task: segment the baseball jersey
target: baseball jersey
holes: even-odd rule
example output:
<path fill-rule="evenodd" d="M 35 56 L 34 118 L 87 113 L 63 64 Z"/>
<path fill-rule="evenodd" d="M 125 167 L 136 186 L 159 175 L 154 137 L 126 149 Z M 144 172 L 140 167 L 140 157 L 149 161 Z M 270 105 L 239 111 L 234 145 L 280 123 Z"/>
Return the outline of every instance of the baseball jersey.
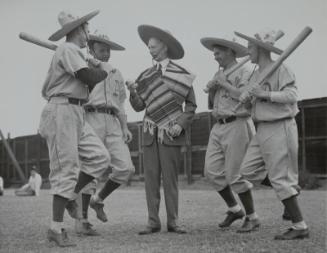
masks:
<path fill-rule="evenodd" d="M 271 92 L 271 100 L 256 98 L 252 107 L 252 116 L 255 121 L 272 121 L 280 119 L 294 117 L 298 113 L 298 109 L 296 100 L 297 96 L 297 88 L 295 84 L 295 76 L 288 67 L 282 64 L 265 82 L 261 87 L 265 90 Z M 257 70 L 252 77 L 250 82 L 255 81 L 259 78 L 259 71 Z"/>
<path fill-rule="evenodd" d="M 218 119 L 221 118 L 225 118 L 233 115 L 242 117 L 246 116 L 250 116 L 251 112 L 243 106 L 238 109 L 235 114 L 232 110 L 239 102 L 239 100 L 235 98 L 230 95 L 229 91 L 223 88 L 218 88 L 214 96 L 213 101 L 213 109 L 212 113 L 214 117 Z M 237 88 L 241 88 L 248 84 L 250 78 L 251 72 L 249 66 L 245 65 L 234 72 L 230 75 L 229 75 L 227 79 L 233 86 Z M 222 71 L 223 70 L 219 70 L 215 75 L 213 79 Z"/>
<path fill-rule="evenodd" d="M 54 96 L 59 96 L 75 98 L 82 99 L 87 99 L 88 95 L 88 89 L 86 85 L 81 81 L 75 77 L 75 73 L 79 70 L 83 68 L 88 68 L 85 56 L 83 52 L 78 46 L 73 43 L 69 42 L 63 42 L 57 49 L 52 59 L 47 75 L 46 79 L 43 85 L 42 96 L 47 99 Z"/>
<path fill-rule="evenodd" d="M 119 111 L 120 113 L 125 114 L 124 107 L 124 102 L 126 98 L 126 92 L 123 78 L 121 72 L 117 69 L 113 68 L 109 63 L 103 63 L 104 70 L 108 73 L 108 77 L 103 81 L 102 81 L 95 86 L 89 96 L 89 102 L 84 106 L 101 107 L 106 107 L 112 109 L 117 112 Z"/>

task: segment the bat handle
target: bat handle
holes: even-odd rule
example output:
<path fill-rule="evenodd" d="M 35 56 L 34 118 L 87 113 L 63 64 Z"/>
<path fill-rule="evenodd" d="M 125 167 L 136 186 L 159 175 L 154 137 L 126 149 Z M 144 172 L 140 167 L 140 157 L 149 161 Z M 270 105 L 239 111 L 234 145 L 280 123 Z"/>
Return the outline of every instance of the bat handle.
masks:
<path fill-rule="evenodd" d="M 232 110 L 233 113 L 237 113 L 235 112 L 244 104 L 241 102 L 239 102 Z"/>

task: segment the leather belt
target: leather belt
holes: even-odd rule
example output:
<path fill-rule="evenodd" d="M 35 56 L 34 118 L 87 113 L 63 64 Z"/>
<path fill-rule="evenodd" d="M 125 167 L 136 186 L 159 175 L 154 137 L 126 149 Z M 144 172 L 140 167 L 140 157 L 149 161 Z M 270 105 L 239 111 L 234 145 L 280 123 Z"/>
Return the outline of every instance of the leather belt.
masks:
<path fill-rule="evenodd" d="M 68 102 L 71 104 L 82 106 L 83 105 L 87 102 L 87 100 L 74 98 L 68 98 Z"/>
<path fill-rule="evenodd" d="M 234 121 L 238 118 L 235 116 L 230 116 L 230 117 L 218 119 L 218 122 L 221 124 L 226 124 Z"/>
<path fill-rule="evenodd" d="M 112 109 L 104 107 L 97 107 L 99 108 L 93 107 L 85 107 L 85 111 L 88 112 L 92 112 L 103 113 L 108 114 L 115 115 L 114 111 Z"/>

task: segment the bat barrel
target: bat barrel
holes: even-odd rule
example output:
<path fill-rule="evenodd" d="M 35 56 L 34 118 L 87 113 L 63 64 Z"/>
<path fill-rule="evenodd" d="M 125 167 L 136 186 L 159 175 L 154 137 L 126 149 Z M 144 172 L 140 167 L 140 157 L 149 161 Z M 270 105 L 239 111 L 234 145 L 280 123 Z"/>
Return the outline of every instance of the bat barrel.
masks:
<path fill-rule="evenodd" d="M 58 46 L 54 44 L 47 41 L 42 40 L 34 36 L 27 33 L 22 32 L 19 34 L 19 38 L 26 41 L 40 46 L 46 48 L 50 49 L 55 51 L 57 47 Z"/>

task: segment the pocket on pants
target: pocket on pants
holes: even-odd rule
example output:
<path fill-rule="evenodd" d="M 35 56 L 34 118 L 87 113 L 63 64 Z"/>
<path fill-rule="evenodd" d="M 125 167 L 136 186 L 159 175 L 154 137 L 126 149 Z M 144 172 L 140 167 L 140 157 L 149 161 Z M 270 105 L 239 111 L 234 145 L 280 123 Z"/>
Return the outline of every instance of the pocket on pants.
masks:
<path fill-rule="evenodd" d="M 53 131 L 54 122 L 53 121 L 55 118 L 55 110 L 54 105 L 50 104 L 47 104 L 44 108 L 41 114 L 38 132 L 43 138 L 47 138 L 49 135 L 49 133 Z"/>

